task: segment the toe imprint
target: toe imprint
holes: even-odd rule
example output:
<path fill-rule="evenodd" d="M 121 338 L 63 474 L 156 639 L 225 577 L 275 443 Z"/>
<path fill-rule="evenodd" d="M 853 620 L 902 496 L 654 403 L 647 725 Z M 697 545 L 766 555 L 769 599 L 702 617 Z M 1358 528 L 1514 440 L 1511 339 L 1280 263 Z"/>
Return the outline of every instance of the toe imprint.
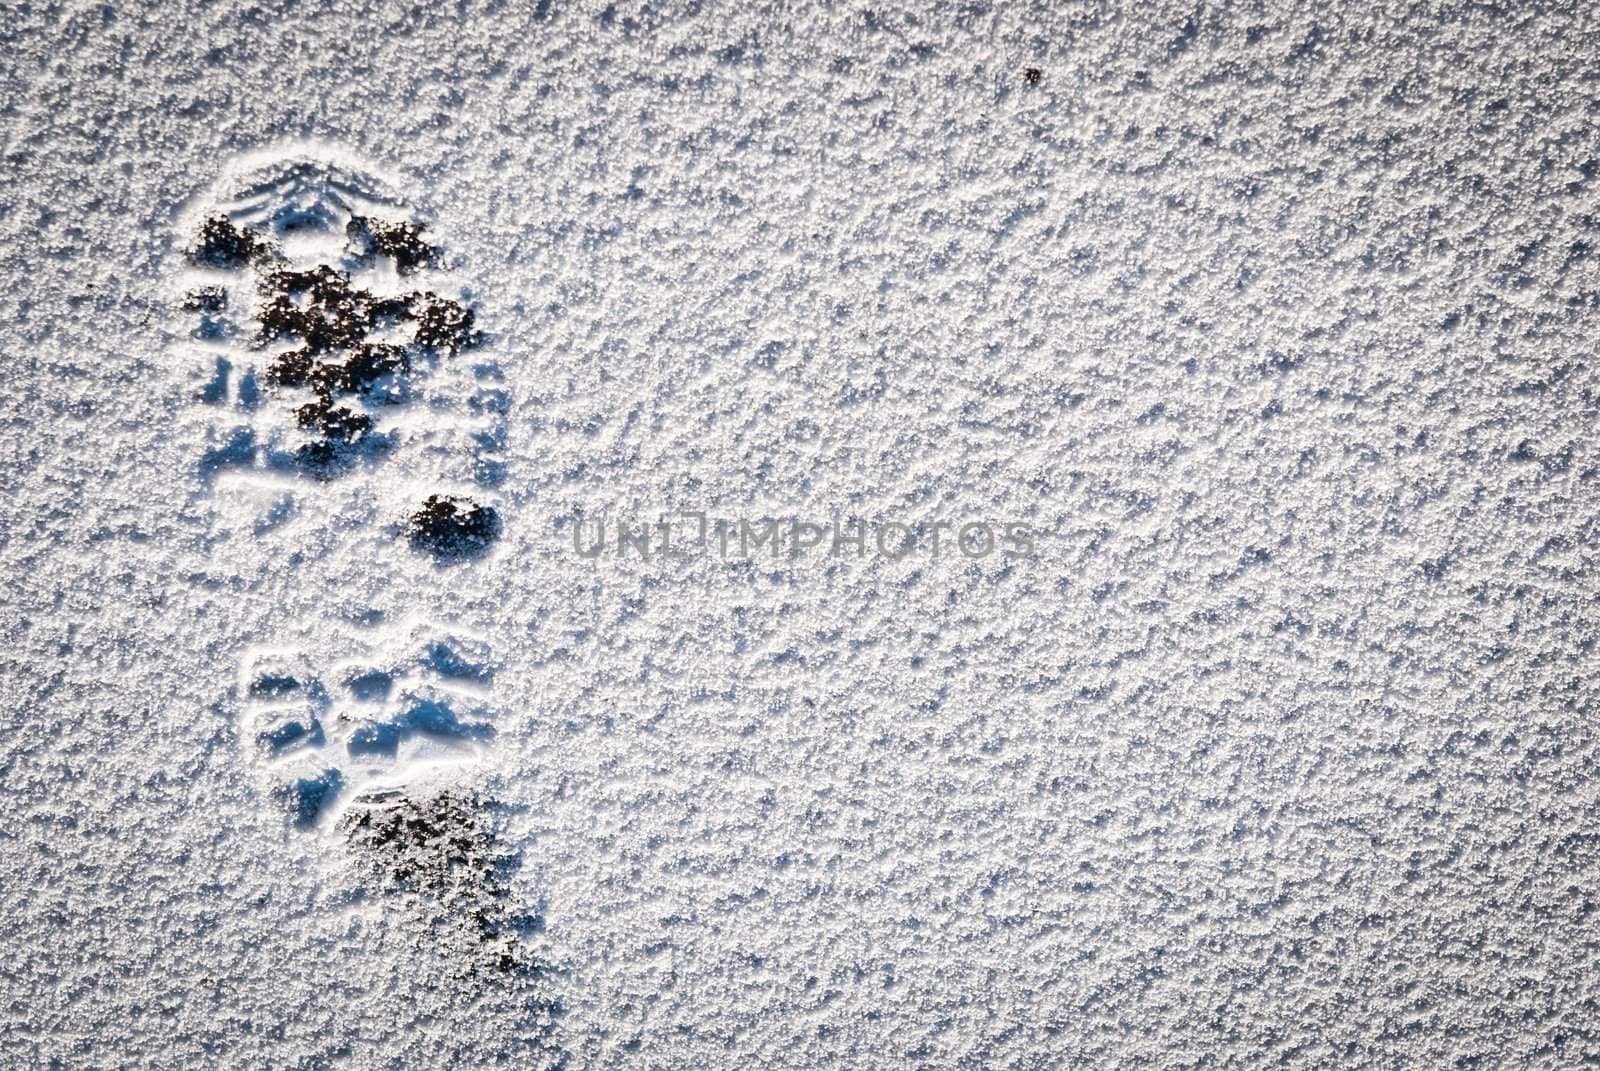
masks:
<path fill-rule="evenodd" d="M 509 401 L 473 310 L 452 280 L 446 254 L 392 186 L 367 168 L 319 151 L 251 156 L 231 168 L 183 220 L 184 261 L 175 304 L 183 316 L 186 360 L 198 375 L 194 399 L 209 412 L 209 443 L 199 461 L 200 474 L 234 528 L 260 535 L 334 481 L 358 480 L 382 470 L 391 489 L 396 468 L 415 489 L 413 499 L 390 501 L 383 511 L 390 520 L 411 516 L 439 499 L 462 504 L 462 513 L 480 519 L 454 538 L 411 537 L 410 547 L 444 561 L 476 556 L 500 533 L 500 510 L 487 498 L 502 479 Z"/>

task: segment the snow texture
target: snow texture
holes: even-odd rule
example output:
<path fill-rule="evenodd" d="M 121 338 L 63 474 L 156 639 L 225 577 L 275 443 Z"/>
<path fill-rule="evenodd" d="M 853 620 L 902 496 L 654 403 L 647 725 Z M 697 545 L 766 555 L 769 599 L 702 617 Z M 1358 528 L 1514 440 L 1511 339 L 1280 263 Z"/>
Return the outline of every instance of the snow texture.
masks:
<path fill-rule="evenodd" d="M 10 4 L 0 20 L 0 417 L 4 422 L 0 695 L 0 1066 L 22 1068 L 1571 1068 L 1600 1061 L 1600 754 L 1596 740 L 1596 329 L 1600 306 L 1600 12 L 1588 3 L 673 5 L 144 2 Z M 598 519 L 640 523 L 661 514 L 1029 526 L 1034 554 L 577 555 L 573 529 Z M 298 344 L 305 377 L 271 371 Z"/>

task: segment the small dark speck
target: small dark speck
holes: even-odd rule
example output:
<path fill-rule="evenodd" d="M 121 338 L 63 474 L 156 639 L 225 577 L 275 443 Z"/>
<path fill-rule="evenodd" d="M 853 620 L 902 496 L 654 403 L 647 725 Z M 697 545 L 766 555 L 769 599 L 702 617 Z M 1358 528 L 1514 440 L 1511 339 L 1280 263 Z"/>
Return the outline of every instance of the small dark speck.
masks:
<path fill-rule="evenodd" d="M 1035 67 L 1026 67 L 1023 73 L 1025 81 L 1029 85 L 1038 85 L 1042 80 L 1042 69 Z"/>

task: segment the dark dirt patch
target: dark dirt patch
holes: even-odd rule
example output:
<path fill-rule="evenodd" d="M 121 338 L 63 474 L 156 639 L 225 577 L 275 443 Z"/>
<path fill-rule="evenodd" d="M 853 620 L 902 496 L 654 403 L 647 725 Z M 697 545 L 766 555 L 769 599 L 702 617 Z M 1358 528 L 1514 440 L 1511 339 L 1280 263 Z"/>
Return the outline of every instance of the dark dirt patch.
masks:
<path fill-rule="evenodd" d="M 255 261 L 269 256 L 273 250 L 272 243 L 264 236 L 247 228 L 239 228 L 226 217 L 218 215 L 207 219 L 202 225 L 196 246 L 191 253 L 191 258 L 195 263 L 209 267 L 233 270 L 243 268 Z"/>
<path fill-rule="evenodd" d="M 442 559 L 454 559 L 475 556 L 484 552 L 500 534 L 501 522 L 497 511 L 468 499 L 433 494 L 409 520 L 410 539 L 413 546 Z"/>
<path fill-rule="evenodd" d="M 508 908 L 508 878 L 517 863 L 516 856 L 502 846 L 485 820 L 486 806 L 478 797 L 447 788 L 430 795 L 394 794 L 391 798 L 354 805 L 340 822 L 348 841 L 386 891 L 412 895 L 431 909 L 430 928 L 444 936 L 465 937 L 470 971 L 481 967 L 498 972 L 515 972 L 532 966 L 517 937 L 518 920 Z"/>
<path fill-rule="evenodd" d="M 369 217 L 358 217 L 351 218 L 347 225 L 346 234 L 357 256 L 364 259 L 377 255 L 383 255 L 393 260 L 400 275 L 410 274 L 420 269 L 437 266 L 440 254 L 439 249 L 423 240 L 419 227 L 407 222 L 389 223 Z"/>
<path fill-rule="evenodd" d="M 480 341 L 482 336 L 473 329 L 474 313 L 454 300 L 441 298 L 430 292 L 419 298 L 415 339 L 416 343 L 437 352 L 447 352 L 452 356 Z"/>

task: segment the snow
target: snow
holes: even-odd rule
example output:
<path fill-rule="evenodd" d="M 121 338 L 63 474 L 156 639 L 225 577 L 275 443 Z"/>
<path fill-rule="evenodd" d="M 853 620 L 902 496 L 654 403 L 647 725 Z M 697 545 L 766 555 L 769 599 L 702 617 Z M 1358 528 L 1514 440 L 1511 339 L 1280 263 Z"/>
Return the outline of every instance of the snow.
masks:
<path fill-rule="evenodd" d="M 1570 1067 L 1597 1059 L 1595 574 L 1596 14 L 1587 4 L 1193 8 L 1187 5 L 594 6 L 538 5 L 14 4 L 0 51 L 0 417 L 4 422 L 0 890 L 0 1064 L 19 1067 Z M 394 440 L 328 480 L 268 461 L 317 436 L 293 423 L 306 394 L 246 391 L 256 276 L 192 263 L 197 227 L 218 211 L 269 233 L 287 203 L 338 228 L 278 236 L 286 265 L 350 263 L 351 282 L 379 297 L 426 292 L 472 309 L 482 343 L 418 361 L 404 404 L 372 410 Z M 682 510 L 729 522 L 1028 525 L 1033 554 L 577 555 L 574 525 L 645 524 Z M 482 553 L 435 555 L 406 532 L 432 494 L 493 507 L 501 529 Z M 442 259 L 417 272 L 350 257 L 338 229 L 361 213 L 419 225 Z M 236 334 L 201 338 L 186 293 L 226 284 Z M 314 754 L 258 742 L 286 717 L 325 724 Z M 338 784 L 307 818 L 281 786 L 334 768 Z M 394 831 L 429 806 L 444 830 L 409 856 Z"/>

